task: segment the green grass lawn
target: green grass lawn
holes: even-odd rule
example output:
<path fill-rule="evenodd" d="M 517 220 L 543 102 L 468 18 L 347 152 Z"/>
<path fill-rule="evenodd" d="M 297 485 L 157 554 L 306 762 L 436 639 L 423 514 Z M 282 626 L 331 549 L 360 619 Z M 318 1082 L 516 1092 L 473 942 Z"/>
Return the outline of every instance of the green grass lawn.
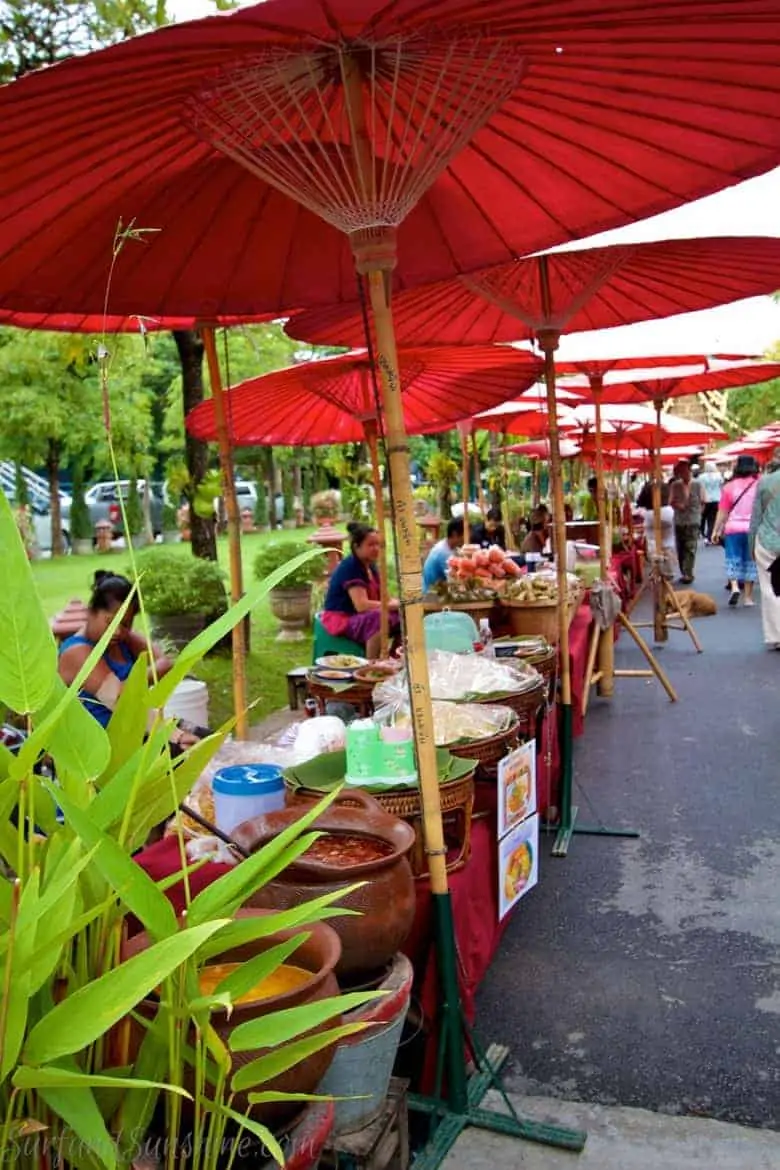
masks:
<path fill-rule="evenodd" d="M 297 643 L 275 641 L 278 625 L 266 600 L 257 607 L 252 616 L 251 647 L 247 662 L 248 698 L 254 705 L 249 721 L 256 723 L 269 713 L 287 705 L 286 673 L 295 666 L 308 664 L 311 660 L 311 637 Z M 32 567 L 37 589 L 47 616 L 53 616 L 72 599 L 87 600 L 95 570 L 110 568 L 122 574 L 129 570 L 129 556 L 126 550 L 118 550 L 109 554 L 66 557 L 32 562 Z M 218 726 L 233 714 L 230 654 L 219 653 L 204 661 L 196 673 L 209 685 L 211 726 Z M 260 547 L 270 539 L 289 541 L 305 540 L 313 528 L 267 534 L 246 535 L 242 537 L 242 559 L 245 583 L 249 585 L 254 582 L 253 562 Z M 228 554 L 226 538 L 221 538 L 218 543 L 219 561 L 227 573 Z M 165 546 L 186 557 L 191 555 L 189 544 Z"/>
<path fill-rule="evenodd" d="M 254 704 L 249 721 L 255 724 L 270 713 L 287 705 L 286 673 L 294 667 L 311 663 L 312 642 L 309 635 L 301 642 L 276 642 L 278 626 L 266 599 L 252 614 L 251 646 L 247 661 L 247 689 L 249 701 Z M 129 555 L 125 549 L 108 554 L 64 557 L 33 562 L 32 567 L 37 589 L 47 615 L 53 616 L 72 599 L 87 600 L 95 570 L 110 568 L 121 574 L 130 571 Z M 233 714 L 231 660 L 228 653 L 217 653 L 205 660 L 195 673 L 208 684 L 211 726 L 218 726 Z M 314 528 L 242 536 L 242 559 L 245 584 L 250 585 L 254 581 L 253 564 L 257 551 L 271 539 L 290 541 L 305 540 Z M 219 562 L 227 574 L 228 558 L 227 540 L 223 536 L 218 543 Z M 164 547 L 186 557 L 191 555 L 189 543 Z M 395 574 L 391 557 L 390 568 L 391 593 L 395 588 Z"/>

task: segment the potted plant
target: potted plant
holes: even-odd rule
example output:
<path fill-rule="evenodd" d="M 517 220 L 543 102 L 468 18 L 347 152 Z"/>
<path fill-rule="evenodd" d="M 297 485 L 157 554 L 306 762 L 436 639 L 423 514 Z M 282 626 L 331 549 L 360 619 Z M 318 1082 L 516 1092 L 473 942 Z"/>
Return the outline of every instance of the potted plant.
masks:
<path fill-rule="evenodd" d="M 341 503 L 339 493 L 331 488 L 313 494 L 311 498 L 311 510 L 314 520 L 320 525 L 325 526 L 332 525 L 339 517 Z"/>
<path fill-rule="evenodd" d="M 270 591 L 269 598 L 272 612 L 280 624 L 280 631 L 277 636 L 277 641 L 301 641 L 304 636 L 303 631 L 311 622 L 312 583 L 322 578 L 322 562 L 318 557 L 304 563 L 286 575 L 284 581 Z M 254 576 L 260 581 L 310 548 L 305 542 L 273 540 L 267 543 L 256 556 L 254 564 Z"/>
<path fill-rule="evenodd" d="M 125 510 L 126 524 L 131 546 L 135 548 L 143 547 L 147 541 L 144 531 L 144 521 L 142 501 L 138 489 L 137 480 L 134 476 L 130 481 L 125 502 Z"/>
<path fill-rule="evenodd" d="M 155 548 L 147 551 L 138 561 L 141 591 L 145 607 L 152 617 L 153 626 L 159 636 L 167 638 L 176 648 L 181 649 L 204 628 L 209 619 L 225 612 L 227 605 L 224 573 L 216 563 L 195 557 Z"/>
<path fill-rule="evenodd" d="M 227 728 L 172 760 L 168 742 L 171 726 L 159 713 L 172 690 L 201 655 L 192 649 L 160 683 L 149 683 L 142 658 L 114 713 L 123 730 L 116 744 L 80 704 L 77 686 L 66 690 L 57 680 L 55 647 L 8 504 L 0 496 L 0 530 L 6 583 L 15 600 L 14 615 L 0 614 L 0 635 L 10 654 L 0 661 L 0 693 L 29 729 L 32 749 L 0 758 L 0 783 L 18 794 L 0 809 L 0 945 L 5 971 L 0 1036 L 3 1065 L 0 1077 L 0 1162 L 44 1170 L 55 1160 L 64 1169 L 129 1170 L 154 1148 L 162 1170 L 178 1170 L 184 1148 L 197 1149 L 200 1170 L 232 1164 L 239 1143 L 248 1157 L 285 1159 L 277 1138 L 257 1115 L 257 1108 L 296 1104 L 277 1086 L 282 1075 L 292 1094 L 300 1092 L 295 1071 L 306 1058 L 328 1051 L 357 1029 L 339 1018 L 376 995 L 322 995 L 286 1013 L 246 1014 L 226 1033 L 223 1023 L 262 976 L 278 974 L 308 939 L 297 931 L 333 914 L 332 903 L 353 892 L 352 886 L 290 912 L 247 915 L 237 909 L 280 869 L 300 857 L 315 841 L 309 827 L 331 800 L 312 807 L 289 833 L 189 898 L 186 918 L 178 917 L 170 901 L 182 887 L 185 842 L 179 825 L 173 881 L 156 882 L 135 859 L 153 825 L 169 819 L 224 740 Z M 255 607 L 275 581 L 261 584 L 212 630 L 201 647 Z M 56 787 L 34 770 L 41 753 L 53 760 L 59 783 Z M 121 940 L 140 927 L 149 942 L 130 953 Z M 98 662 L 122 618 L 121 610 L 92 654 Z M 224 956 L 236 957 L 237 965 L 228 978 L 212 973 Z M 281 1032 L 279 1043 L 263 1051 L 263 1038 Z M 266 1153 L 246 1151 L 249 1138 Z M 243 1095 L 245 1108 L 231 1107 Z"/>

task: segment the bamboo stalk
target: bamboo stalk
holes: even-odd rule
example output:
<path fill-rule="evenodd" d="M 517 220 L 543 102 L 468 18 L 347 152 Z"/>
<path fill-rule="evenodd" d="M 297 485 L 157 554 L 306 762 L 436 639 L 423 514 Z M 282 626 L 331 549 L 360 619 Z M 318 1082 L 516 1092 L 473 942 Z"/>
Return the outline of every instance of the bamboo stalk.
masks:
<path fill-rule="evenodd" d="M 477 444 L 477 439 L 476 434 L 473 430 L 471 436 L 472 444 L 473 468 L 477 491 L 478 503 L 483 516 L 486 516 L 487 508 L 481 481 L 481 470 Z"/>
<path fill-rule="evenodd" d="M 469 481 L 470 465 L 468 441 L 468 424 L 459 424 L 458 428 L 460 436 L 462 464 L 462 486 L 463 520 L 464 527 L 463 540 L 464 544 L 468 544 L 470 540 L 469 491 Z"/>
<path fill-rule="evenodd" d="M 610 562 L 611 538 L 607 518 L 605 491 L 601 398 L 603 387 L 603 379 L 601 375 L 595 375 L 589 380 L 594 403 L 595 425 L 595 452 L 597 487 L 597 506 L 599 533 L 600 563 L 600 574 L 602 581 L 607 582 Z M 601 632 L 599 640 L 598 658 L 600 678 L 598 684 L 598 692 L 601 697 L 610 698 L 614 695 L 614 634 L 612 628 Z"/>
<path fill-rule="evenodd" d="M 501 481 L 502 519 L 504 526 L 506 538 L 507 550 L 512 551 L 517 551 L 517 545 L 512 531 L 508 491 L 508 467 L 506 450 L 503 449 L 501 455 Z M 502 448 L 506 448 L 506 432 L 502 436 Z"/>
<path fill-rule="evenodd" d="M 654 518 L 655 550 L 657 569 L 660 574 L 663 557 L 661 508 L 662 504 L 661 488 L 662 474 L 660 451 L 662 443 L 662 427 L 661 423 L 662 399 L 657 399 L 654 404 L 656 411 L 656 433 L 653 454 L 653 490 L 652 494 Z M 654 582 L 653 591 L 654 619 L 653 617 L 654 639 L 657 643 L 667 642 L 668 633 L 665 609 L 664 591 L 660 582 Z"/>
<path fill-rule="evenodd" d="M 205 326 L 201 330 L 206 354 L 215 411 L 223 492 L 227 516 L 231 599 L 234 603 L 240 600 L 243 594 L 243 578 L 241 556 L 241 526 L 233 473 L 231 445 L 226 413 L 225 394 L 222 382 L 213 327 Z M 234 707 L 236 718 L 235 734 L 238 739 L 246 739 L 248 734 L 246 673 L 246 654 L 244 622 L 240 621 L 234 625 L 232 632 L 232 663 Z"/>
<path fill-rule="evenodd" d="M 377 424 L 375 419 L 366 419 L 363 424 L 370 455 L 375 502 L 377 526 L 380 540 L 380 558 L 379 562 L 380 584 L 380 658 L 385 659 L 389 653 L 389 595 L 386 538 L 386 523 L 382 483 L 379 462 Z"/>
<path fill-rule="evenodd" d="M 389 467 L 394 499 L 394 520 L 398 550 L 400 595 L 404 619 L 407 666 L 423 813 L 432 894 L 447 894 L 448 886 L 433 720 L 424 632 L 422 573 L 417 541 L 407 436 L 405 430 L 395 338 L 384 273 L 372 270 L 368 275 L 370 297 L 375 326 L 387 437 Z"/>

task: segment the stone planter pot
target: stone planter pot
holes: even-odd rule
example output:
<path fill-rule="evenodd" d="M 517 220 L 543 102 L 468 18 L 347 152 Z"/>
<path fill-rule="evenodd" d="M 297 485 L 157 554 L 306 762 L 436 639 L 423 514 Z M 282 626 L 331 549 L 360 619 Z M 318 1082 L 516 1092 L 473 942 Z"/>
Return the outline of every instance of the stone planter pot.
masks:
<path fill-rule="evenodd" d="M 204 629 L 206 622 L 205 614 L 178 614 L 176 615 L 151 615 L 152 624 L 156 635 L 165 638 L 179 650 L 183 649 L 199 633 Z"/>
<path fill-rule="evenodd" d="M 295 519 L 284 519 L 282 522 L 282 526 L 284 530 L 293 530 L 297 527 L 297 523 Z"/>
<path fill-rule="evenodd" d="M 180 534 L 178 529 L 174 530 L 162 531 L 162 540 L 163 544 L 174 544 L 180 542 Z"/>
<path fill-rule="evenodd" d="M 130 535 L 130 546 L 134 549 L 141 549 L 147 546 L 148 543 L 146 533 L 139 533 Z"/>
<path fill-rule="evenodd" d="M 72 552 L 76 555 L 91 555 L 93 551 L 93 542 L 91 538 L 72 538 Z"/>
<path fill-rule="evenodd" d="M 312 586 L 308 585 L 286 588 L 271 589 L 269 596 L 272 613 L 278 620 L 281 628 L 277 636 L 276 641 L 299 641 L 304 639 L 304 630 L 310 623 Z"/>

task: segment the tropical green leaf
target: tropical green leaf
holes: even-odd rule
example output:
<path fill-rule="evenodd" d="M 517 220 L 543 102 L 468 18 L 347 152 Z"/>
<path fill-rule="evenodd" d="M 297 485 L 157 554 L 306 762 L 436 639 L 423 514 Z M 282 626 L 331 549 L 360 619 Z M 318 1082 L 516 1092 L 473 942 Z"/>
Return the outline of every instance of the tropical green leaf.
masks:
<path fill-rule="evenodd" d="M 39 897 L 40 874 L 38 869 L 34 869 L 28 878 L 19 898 L 17 913 L 10 929 L 11 939 L 5 965 L 10 966 L 7 997 L 2 1006 L 3 1032 L 0 1036 L 0 1082 L 5 1081 L 15 1067 L 24 1039 L 30 1008 L 30 972 L 28 966 L 29 957 L 35 946 Z"/>
<path fill-rule="evenodd" d="M 239 1024 L 231 1031 L 229 1045 L 232 1052 L 243 1052 L 283 1045 L 335 1018 L 347 1012 L 382 998 L 387 994 L 384 990 L 343 994 L 277 1011 Z"/>
<path fill-rule="evenodd" d="M 88 1087 L 42 1087 L 37 1090 L 40 1097 L 54 1114 L 62 1119 L 88 1151 L 93 1159 L 97 1159 L 107 1170 L 114 1170 L 117 1164 L 117 1151 L 115 1143 L 108 1131 L 94 1096 Z"/>
<path fill-rule="evenodd" d="M 122 688 L 121 693 L 108 726 L 108 735 L 111 751 L 111 760 L 110 775 L 116 774 L 127 762 L 142 744 L 146 734 L 150 706 L 147 676 L 149 660 L 148 652 L 140 654 Z"/>
<path fill-rule="evenodd" d="M 127 1161 L 135 1155 L 139 1135 L 145 1134 L 152 1119 L 160 1093 L 160 1089 L 148 1088 L 135 1093 L 126 1095 L 121 1104 L 117 1130 L 123 1156 Z M 168 1066 L 168 1041 L 156 1030 L 147 1030 L 141 1042 L 134 1064 L 133 1075 L 144 1080 L 147 1085 L 152 1085 L 162 1080 Z"/>
<path fill-rule="evenodd" d="M 41 607 L 28 558 L 10 505 L 4 493 L 0 490 L 0 561 L 3 567 L 3 587 L 0 591 L 0 627 L 4 631 L 0 643 L 0 704 L 5 704 L 15 712 L 25 714 L 39 710 L 50 694 L 57 671 L 57 653 L 54 639 Z"/>
<path fill-rule="evenodd" d="M 347 896 L 366 883 L 361 882 L 336 890 L 287 910 L 270 912 L 260 916 L 250 916 L 234 920 L 205 945 L 200 955 L 207 960 L 228 950 L 282 931 L 340 916 L 359 916 L 360 912 L 341 908 L 332 908 L 331 904 Z"/>
<path fill-rule="evenodd" d="M 294 558 L 273 572 L 197 636 L 181 651 L 172 668 L 151 690 L 152 706 L 163 707 L 178 684 L 188 675 L 204 656 L 261 602 L 272 589 L 283 583 L 284 579 L 295 569 L 322 554 L 321 550 L 314 549 Z"/>
<path fill-rule="evenodd" d="M 62 796 L 61 803 L 67 824 L 73 827 L 86 846 L 94 852 L 95 865 L 126 907 L 138 919 L 153 938 L 158 940 L 170 937 L 177 932 L 176 916 L 170 902 L 147 874 L 120 845 L 96 826 L 89 814 L 78 809 Z"/>
<path fill-rule="evenodd" d="M 301 835 L 325 810 L 337 796 L 340 789 L 335 790 L 315 804 L 295 822 L 253 855 L 209 885 L 196 896 L 189 909 L 189 918 L 192 923 L 204 921 L 230 906 L 229 914 L 259 888 L 279 872 L 281 868 L 274 868 L 280 859 L 284 860 L 283 869 L 313 843 L 313 836 L 301 842 Z"/>
<path fill-rule="evenodd" d="M 243 962 L 217 985 L 214 991 L 218 994 L 228 994 L 233 1004 L 242 996 L 250 992 L 254 987 L 273 973 L 310 937 L 310 933 L 302 933 L 275 946 Z"/>
<path fill-rule="evenodd" d="M 174 937 L 165 939 L 140 952 L 91 983 L 76 990 L 35 1025 L 29 1035 L 23 1051 L 23 1063 L 36 1065 L 53 1062 L 66 1055 L 78 1052 L 104 1034 L 190 957 L 209 938 L 226 924 L 221 919 L 182 930 Z"/>
<path fill-rule="evenodd" d="M 18 803 L 20 788 L 17 780 L 9 776 L 0 783 L 0 855 L 11 868 L 15 865 L 18 848 L 18 829 L 9 822 L 10 815 Z"/>
<path fill-rule="evenodd" d="M 63 704 L 59 716 L 49 729 L 46 750 L 54 761 L 60 782 L 73 798 L 77 798 L 79 790 L 83 791 L 82 805 L 88 801 L 88 791 L 83 787 L 102 773 L 110 760 L 110 744 L 105 730 L 68 689 L 60 677 L 56 675 L 52 689 L 46 701 L 32 719 L 33 729 L 38 728 Z M 71 779 L 79 784 L 76 788 L 67 782 Z"/>
<path fill-rule="evenodd" d="M 224 1105 L 213 1102 L 206 1098 L 200 1098 L 200 1105 L 204 1110 L 218 1115 L 235 1123 L 241 1131 L 247 1131 L 257 1138 L 263 1145 L 265 1152 L 271 1155 L 282 1168 L 285 1164 L 285 1158 L 282 1149 L 274 1135 L 264 1125 L 245 1115 L 240 1114 Z"/>
<path fill-rule="evenodd" d="M 145 792 L 154 779 L 167 772 L 167 762 L 162 755 L 168 742 L 169 734 L 167 726 L 161 725 L 152 730 L 148 738 L 116 772 L 109 768 L 106 778 L 90 805 L 90 814 L 100 828 L 107 830 L 123 820 L 128 807 L 129 794 L 135 793 L 134 801 L 143 802 Z"/>
<path fill-rule="evenodd" d="M 196 742 L 181 756 L 173 762 L 173 783 L 168 766 L 153 777 L 153 781 L 145 786 L 143 800 L 138 803 L 128 845 L 132 848 L 142 845 L 151 829 L 168 820 L 190 792 L 203 771 L 224 742 L 227 732 L 223 731 Z"/>
<path fill-rule="evenodd" d="M 231 1088 L 235 1092 L 251 1089 L 268 1082 L 315 1053 L 365 1029 L 366 1024 L 342 1025 L 299 1040 L 272 1051 L 248 1063 L 237 1070 L 231 1081 Z"/>
<path fill-rule="evenodd" d="M 191 1095 L 183 1088 L 161 1082 L 155 1082 L 136 1077 L 113 1076 L 108 1074 L 89 1074 L 51 1065 L 35 1068 L 20 1065 L 12 1079 L 14 1086 L 22 1090 L 37 1090 L 43 1088 L 94 1088 L 99 1087 L 112 1088 L 121 1087 L 129 1089 L 155 1089 L 164 1090 L 191 1099 Z"/>

